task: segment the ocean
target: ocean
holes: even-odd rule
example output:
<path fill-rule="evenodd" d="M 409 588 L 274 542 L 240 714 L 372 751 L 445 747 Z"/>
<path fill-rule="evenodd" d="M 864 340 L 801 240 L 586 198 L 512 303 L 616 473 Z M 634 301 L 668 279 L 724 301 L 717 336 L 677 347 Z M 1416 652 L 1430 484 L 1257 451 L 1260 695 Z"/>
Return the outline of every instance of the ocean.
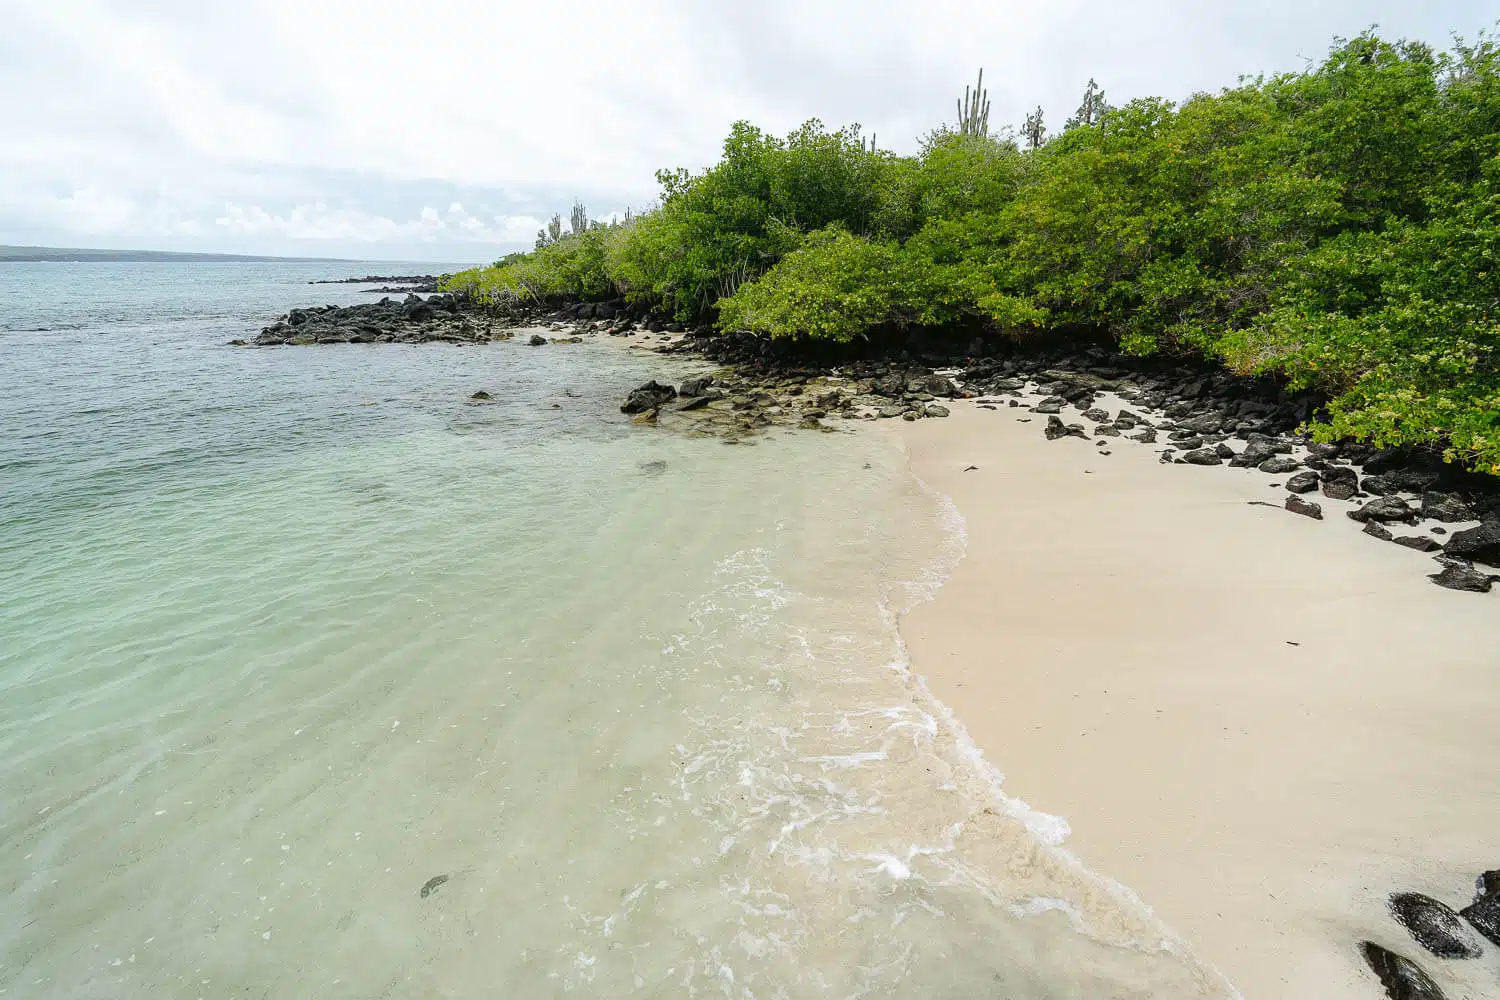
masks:
<path fill-rule="evenodd" d="M 997 773 L 911 671 L 896 627 L 902 612 L 931 597 L 963 554 L 963 518 L 911 476 L 897 442 L 873 428 L 832 435 L 780 429 L 739 448 L 632 425 L 617 404 L 633 385 L 706 371 L 704 362 L 625 349 L 607 338 L 574 345 L 351 345 L 262 349 L 230 348 L 292 306 L 370 300 L 358 285 L 308 285 L 310 279 L 441 270 L 440 264 L 288 263 L 0 264 L 0 996 L 33 998 L 717 997 L 730 998 L 1156 998 L 1232 996 L 1127 890 L 1083 868 L 1062 846 L 1065 824 L 1004 796 Z"/>

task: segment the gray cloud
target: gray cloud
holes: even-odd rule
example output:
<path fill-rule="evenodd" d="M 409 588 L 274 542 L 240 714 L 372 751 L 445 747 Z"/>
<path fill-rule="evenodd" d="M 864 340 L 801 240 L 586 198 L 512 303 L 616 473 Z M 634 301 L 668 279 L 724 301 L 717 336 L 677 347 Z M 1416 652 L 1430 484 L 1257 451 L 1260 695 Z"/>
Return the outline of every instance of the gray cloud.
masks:
<path fill-rule="evenodd" d="M 952 113 L 954 96 L 984 65 L 998 124 L 1016 122 L 1039 102 L 1054 123 L 1066 118 L 1088 77 L 1097 77 L 1116 101 L 1153 93 L 1174 98 L 1235 83 L 1238 74 L 1295 69 L 1325 52 L 1332 38 L 1379 23 L 1386 34 L 1444 43 L 1452 31 L 1471 36 L 1494 21 L 1493 9 L 1477 2 L 1269 2 L 1228 6 L 1171 0 L 1126 5 L 1085 0 L 1023 2 L 765 0 L 755 5 L 704 0 L 534 4 L 433 0 L 417 7 L 392 0 L 248 0 L 232 5 L 179 0 L 0 0 L 0 121 L 0 241 L 483 260 L 529 240 L 534 224 L 580 197 L 599 215 L 652 201 L 656 167 L 711 163 L 730 121 L 745 117 L 779 133 L 814 115 L 834 126 L 858 120 L 891 148 L 910 151 L 921 133 Z"/>

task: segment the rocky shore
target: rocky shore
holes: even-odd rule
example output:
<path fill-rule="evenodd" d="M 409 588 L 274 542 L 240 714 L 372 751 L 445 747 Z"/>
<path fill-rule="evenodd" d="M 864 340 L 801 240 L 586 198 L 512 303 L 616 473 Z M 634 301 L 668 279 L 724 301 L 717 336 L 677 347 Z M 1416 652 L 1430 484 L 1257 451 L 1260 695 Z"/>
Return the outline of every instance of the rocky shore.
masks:
<path fill-rule="evenodd" d="M 1245 379 L 1205 366 L 1131 358 L 1101 348 L 1018 351 L 1004 358 L 898 358 L 813 365 L 777 355 L 779 348 L 750 338 L 689 338 L 670 348 L 730 363 L 724 375 L 686 385 L 680 393 L 654 382 L 631 393 L 622 409 L 640 421 L 736 435 L 754 434 L 777 425 L 829 430 L 831 420 L 924 419 L 947 417 L 952 400 L 965 399 L 984 409 L 1024 409 L 1046 440 L 1091 439 L 1100 458 L 1120 447 L 1152 447 L 1165 464 L 1254 468 L 1285 489 L 1281 503 L 1289 513 L 1323 520 L 1325 507 L 1335 507 L 1372 539 L 1434 554 L 1433 582 L 1448 589 L 1487 593 L 1500 576 L 1490 570 L 1500 568 L 1500 483 L 1445 462 L 1433 451 L 1376 448 L 1356 442 L 1316 443 L 1297 431 L 1322 402 L 1315 394 L 1289 394 L 1270 381 Z"/>
<path fill-rule="evenodd" d="M 294 309 L 243 346 L 442 342 L 472 345 L 512 339 L 520 330 L 530 346 L 576 342 L 593 335 L 655 334 L 660 352 L 695 355 L 720 365 L 718 372 L 674 386 L 654 380 L 629 392 L 620 408 L 637 422 L 740 444 L 777 427 L 832 432 L 855 420 L 946 418 L 957 399 L 984 409 L 1023 409 L 1047 440 L 1090 439 L 1103 458 L 1119 447 L 1152 447 L 1165 464 L 1254 468 L 1285 488 L 1280 504 L 1292 514 L 1321 520 L 1336 508 L 1372 539 L 1433 554 L 1432 582 L 1449 589 L 1485 593 L 1499 580 L 1500 556 L 1500 482 L 1442 461 L 1435 451 L 1375 448 L 1358 442 L 1315 443 L 1298 430 L 1324 402 L 1315 393 L 1289 393 L 1271 380 L 1242 378 L 1201 362 L 1124 356 L 1103 347 L 999 344 L 978 339 L 963 345 L 915 336 L 900 344 L 861 349 L 818 345 L 803 348 L 746 335 L 712 335 L 644 314 L 620 300 L 498 313 L 477 310 L 458 295 L 414 295 L 354 306 Z"/>
<path fill-rule="evenodd" d="M 437 293 L 443 276 L 433 275 L 368 275 L 362 277 L 312 280 L 308 284 L 317 285 L 342 284 L 361 284 L 382 286 L 365 290 L 376 293 Z"/>

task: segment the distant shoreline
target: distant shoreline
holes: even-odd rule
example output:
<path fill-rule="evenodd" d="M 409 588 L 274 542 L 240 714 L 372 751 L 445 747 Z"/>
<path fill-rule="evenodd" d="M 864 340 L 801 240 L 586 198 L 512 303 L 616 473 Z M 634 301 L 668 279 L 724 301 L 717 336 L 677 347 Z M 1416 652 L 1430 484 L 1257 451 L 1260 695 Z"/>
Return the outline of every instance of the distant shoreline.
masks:
<path fill-rule="evenodd" d="M 131 262 L 175 262 L 179 263 L 248 262 L 347 263 L 364 263 L 353 259 L 314 257 L 293 257 L 159 251 L 118 250 L 0 245 L 0 263 L 54 262 L 59 263 Z"/>

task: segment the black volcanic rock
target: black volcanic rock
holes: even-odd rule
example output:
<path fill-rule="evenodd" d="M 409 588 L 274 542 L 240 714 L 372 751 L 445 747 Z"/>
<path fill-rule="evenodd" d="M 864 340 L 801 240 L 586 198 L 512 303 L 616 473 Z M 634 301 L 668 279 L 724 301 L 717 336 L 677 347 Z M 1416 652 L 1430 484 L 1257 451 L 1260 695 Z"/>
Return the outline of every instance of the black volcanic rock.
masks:
<path fill-rule="evenodd" d="M 1378 521 L 1383 522 L 1403 521 L 1411 519 L 1413 512 L 1405 500 L 1394 496 L 1383 496 L 1363 506 L 1347 512 L 1349 518 L 1358 522 Z"/>
<path fill-rule="evenodd" d="M 630 392 L 621 408 L 621 412 L 629 414 L 644 413 L 676 398 L 678 393 L 671 385 L 664 385 L 653 380 Z"/>
<path fill-rule="evenodd" d="M 1311 471 L 1303 471 L 1292 476 L 1285 482 L 1285 487 L 1290 493 L 1301 494 L 1309 493 L 1317 490 L 1320 478 L 1317 472 Z"/>
<path fill-rule="evenodd" d="M 1392 916 L 1407 930 L 1418 944 L 1437 957 L 1455 959 L 1470 959 L 1479 957 L 1481 950 L 1472 933 L 1457 913 L 1442 902 L 1420 893 L 1404 892 L 1390 895 L 1389 906 Z"/>
<path fill-rule="evenodd" d="M 1318 520 L 1323 520 L 1322 507 L 1314 502 L 1307 501 L 1296 495 L 1290 495 L 1285 502 L 1285 510 Z"/>
<path fill-rule="evenodd" d="M 1473 567 L 1459 562 L 1448 563 L 1440 573 L 1428 575 L 1430 580 L 1442 587 L 1453 590 L 1478 593 L 1489 593 L 1496 578 L 1476 571 Z"/>
<path fill-rule="evenodd" d="M 1454 533 L 1445 546 L 1446 553 L 1454 557 L 1473 560 L 1491 565 L 1500 566 L 1500 522 L 1489 521 L 1482 524 L 1477 527 Z"/>
<path fill-rule="evenodd" d="M 1365 961 L 1380 981 L 1390 1000 L 1446 1000 L 1443 992 L 1424 970 L 1413 961 L 1366 940 L 1359 945 Z"/>

